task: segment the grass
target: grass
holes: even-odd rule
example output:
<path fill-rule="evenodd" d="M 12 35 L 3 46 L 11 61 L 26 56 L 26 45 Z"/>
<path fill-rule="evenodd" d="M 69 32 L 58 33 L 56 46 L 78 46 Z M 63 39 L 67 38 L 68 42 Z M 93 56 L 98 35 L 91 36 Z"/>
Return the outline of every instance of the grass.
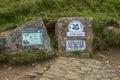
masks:
<path fill-rule="evenodd" d="M 93 13 L 94 12 L 101 12 L 101 13 L 105 12 L 110 13 L 108 12 L 112 13 L 110 12 L 116 13 L 116 11 L 118 11 L 115 6 L 110 4 L 111 2 L 112 1 L 106 2 L 102 5 L 100 5 L 100 4 L 97 0 L 95 1 L 90 0 L 92 1 L 83 0 L 85 1 L 79 0 L 81 1 L 77 0 L 46 0 L 48 1 L 42 0 L 19 0 L 14 2 L 14 0 L 6 0 L 2 2 L 1 1 L 2 7 L 0 9 L 0 19 L 1 25 L 7 23 L 14 23 L 13 25 L 14 27 L 14 24 L 17 24 L 30 16 L 34 17 L 41 16 L 44 18 L 50 18 L 50 17 L 53 18 L 55 17 L 51 16 L 53 17 L 50 16 L 52 15 L 56 14 L 59 17 L 58 13 L 64 15 L 62 16 L 67 16 L 68 14 L 68 16 L 72 13 L 70 12 L 79 13 L 83 13 L 84 11 L 88 13 L 89 12 Z M 9 4 L 9 6 L 4 6 L 5 2 Z M 79 15 L 75 15 L 73 16 L 77 16 Z M 12 1 L 11 3 L 9 2 Z"/>
<path fill-rule="evenodd" d="M 30 64 L 36 62 L 45 60 L 50 58 L 54 56 L 54 54 L 52 53 L 48 53 L 50 54 L 43 52 L 45 51 L 38 51 L 34 52 L 25 53 L 11 54 L 7 54 L 3 55 L 5 56 L 6 63 L 7 62 L 10 64 Z"/>
<path fill-rule="evenodd" d="M 79 51 L 81 50 L 75 50 L 70 53 L 77 55 L 84 54 L 84 53 L 87 54 L 85 53 L 89 54 L 91 53 L 87 50 Z"/>
<path fill-rule="evenodd" d="M 87 50 L 79 51 L 81 50 L 75 50 L 71 52 L 73 55 L 79 57 L 79 56 L 83 58 L 88 58 L 88 57 L 92 58 L 93 57 L 93 53 Z"/>

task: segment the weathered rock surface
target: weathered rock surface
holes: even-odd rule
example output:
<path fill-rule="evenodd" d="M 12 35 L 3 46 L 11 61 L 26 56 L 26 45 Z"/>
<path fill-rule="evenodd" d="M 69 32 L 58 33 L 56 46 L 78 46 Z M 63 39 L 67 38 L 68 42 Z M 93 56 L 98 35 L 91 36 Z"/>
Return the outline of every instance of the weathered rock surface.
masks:
<path fill-rule="evenodd" d="M 15 29 L 11 31 L 5 36 L 6 42 L 6 43 L 3 50 L 4 53 L 8 53 L 13 54 L 27 52 L 41 50 L 45 51 L 47 53 L 52 52 L 52 48 L 50 44 L 50 40 L 48 35 L 47 32 L 47 31 L 44 24 L 42 19 L 41 18 L 37 18 L 35 19 L 34 19 L 25 23 L 21 25 Z M 43 31 L 43 41 L 44 41 L 42 45 L 37 45 L 27 46 L 23 46 L 22 43 L 22 30 L 25 29 L 42 29 Z"/>
<path fill-rule="evenodd" d="M 0 51 L 4 48 L 5 42 L 5 38 L 1 38 L 3 39 L 0 39 Z"/>
<path fill-rule="evenodd" d="M 70 55 L 66 53 L 70 53 L 71 51 L 71 49 L 76 50 L 80 50 L 80 46 L 83 44 L 79 44 L 81 43 L 76 41 L 84 41 L 85 43 L 85 48 L 83 45 L 82 48 L 84 47 L 85 49 L 83 50 L 87 50 L 91 52 L 92 52 L 92 46 L 93 38 L 92 23 L 93 18 L 92 20 L 92 18 L 80 17 L 62 17 L 64 18 L 60 18 L 57 22 L 56 27 L 56 35 L 58 42 L 58 48 L 60 55 Z M 68 47 L 70 51 L 67 50 Z M 67 42 L 67 41 L 71 41 L 72 42 Z"/>

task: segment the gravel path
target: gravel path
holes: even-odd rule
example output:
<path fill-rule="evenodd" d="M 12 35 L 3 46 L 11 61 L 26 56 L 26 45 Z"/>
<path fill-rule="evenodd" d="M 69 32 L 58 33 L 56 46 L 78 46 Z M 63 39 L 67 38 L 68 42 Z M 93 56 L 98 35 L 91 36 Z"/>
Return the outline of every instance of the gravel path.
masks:
<path fill-rule="evenodd" d="M 116 74 L 115 70 L 112 70 L 111 67 L 107 61 L 103 62 L 96 60 L 90 59 L 86 59 L 72 58 L 61 57 L 57 58 L 55 63 L 51 65 L 49 65 L 49 70 L 45 72 L 39 80 L 118 80 L 117 74 Z"/>

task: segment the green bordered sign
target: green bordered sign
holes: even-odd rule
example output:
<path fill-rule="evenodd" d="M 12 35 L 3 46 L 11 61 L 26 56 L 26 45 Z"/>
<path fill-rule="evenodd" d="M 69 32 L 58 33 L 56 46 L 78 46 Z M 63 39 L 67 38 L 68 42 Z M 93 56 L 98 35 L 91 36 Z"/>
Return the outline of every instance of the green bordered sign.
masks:
<path fill-rule="evenodd" d="M 23 29 L 22 32 L 22 45 L 24 46 L 37 45 L 42 45 L 43 43 L 43 30 L 41 29 Z"/>

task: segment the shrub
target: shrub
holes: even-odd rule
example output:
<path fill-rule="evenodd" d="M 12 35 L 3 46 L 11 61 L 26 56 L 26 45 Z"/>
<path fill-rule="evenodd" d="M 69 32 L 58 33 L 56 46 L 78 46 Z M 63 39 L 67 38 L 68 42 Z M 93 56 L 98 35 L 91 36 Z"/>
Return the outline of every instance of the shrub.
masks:
<path fill-rule="evenodd" d="M 55 40 L 54 39 L 53 44 L 54 49 L 58 49 L 58 42 L 59 41 Z"/>
<path fill-rule="evenodd" d="M 104 31 L 105 34 L 104 34 L 106 38 L 105 39 L 106 44 L 107 42 L 107 46 L 113 47 L 117 47 L 120 46 L 120 32 L 115 32 L 117 31 L 105 29 L 105 33 Z"/>

